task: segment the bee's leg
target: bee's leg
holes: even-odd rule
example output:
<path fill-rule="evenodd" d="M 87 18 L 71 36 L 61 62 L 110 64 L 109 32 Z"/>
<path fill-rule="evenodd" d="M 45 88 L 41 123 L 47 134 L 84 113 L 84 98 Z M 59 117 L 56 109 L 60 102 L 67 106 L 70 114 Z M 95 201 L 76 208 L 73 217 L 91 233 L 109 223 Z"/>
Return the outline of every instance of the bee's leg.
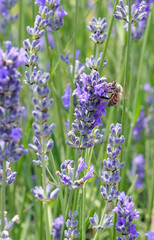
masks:
<path fill-rule="evenodd" d="M 108 99 L 107 100 L 111 99 L 114 94 L 113 95 L 112 93 L 110 97 L 106 96 L 108 97 L 103 96 L 100 98 L 104 99 Z"/>

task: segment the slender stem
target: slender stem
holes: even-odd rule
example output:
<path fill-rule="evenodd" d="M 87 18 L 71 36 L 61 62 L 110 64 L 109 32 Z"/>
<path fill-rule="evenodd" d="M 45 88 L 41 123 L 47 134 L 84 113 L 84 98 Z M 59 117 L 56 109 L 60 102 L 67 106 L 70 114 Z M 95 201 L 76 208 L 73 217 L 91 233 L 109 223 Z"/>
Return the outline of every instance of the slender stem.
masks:
<path fill-rule="evenodd" d="M 82 240 L 85 240 L 85 213 L 86 199 L 86 188 L 85 183 L 83 187 L 82 202 Z"/>
<path fill-rule="evenodd" d="M 45 203 L 47 202 L 43 203 L 44 213 L 45 217 L 45 221 L 46 235 L 46 239 L 49 240 L 50 240 L 50 234 L 49 219 L 48 212 L 47 203 Z M 43 154 L 42 161 L 43 165 L 42 163 L 42 177 L 43 187 L 45 195 L 46 195 L 46 167 L 45 158 L 45 154 Z"/>
<path fill-rule="evenodd" d="M 126 90 L 129 85 L 130 69 L 130 48 L 131 32 L 131 10 L 132 2 L 133 1 L 129 0 L 129 22 L 128 29 L 127 46 L 127 51 L 126 68 L 126 78 L 124 78 L 124 81 L 123 86 L 125 92 Z M 127 132 L 125 128 L 126 106 L 126 100 L 124 97 L 123 102 L 122 119 L 122 135 L 126 136 L 126 132 Z M 120 185 L 123 186 L 124 180 L 125 180 L 124 175 L 126 175 L 127 168 L 125 165 L 125 168 L 120 170 L 120 174 L 124 174 L 122 176 L 122 180 Z M 122 149 L 121 155 L 120 162 L 122 162 L 124 158 L 124 153 L 126 141 L 125 141 L 124 145 Z M 128 167 L 128 163 L 126 161 L 126 163 Z M 123 189 L 122 187 L 121 189 Z"/>
<path fill-rule="evenodd" d="M 100 222 L 100 225 L 102 225 L 106 211 L 107 211 L 108 203 L 107 201 L 103 210 Z M 93 240 L 96 240 L 97 239 L 98 231 L 98 229 L 96 232 Z"/>
<path fill-rule="evenodd" d="M 5 204 L 5 200 L 6 194 L 5 196 L 6 192 L 6 160 L 4 160 L 3 163 L 3 171 L 2 180 L 1 195 L 1 233 L 4 229 L 4 218 Z"/>
<path fill-rule="evenodd" d="M 129 134 L 128 137 L 127 149 L 127 153 L 125 157 L 126 165 L 130 156 L 130 150 L 131 146 L 132 134 L 136 118 L 136 110 L 138 98 L 139 92 L 139 86 L 141 82 L 142 73 L 145 50 L 146 45 L 149 31 L 150 27 L 151 17 L 152 16 L 150 12 L 147 22 L 147 25 L 144 37 L 142 46 L 140 59 L 139 66 L 139 70 L 138 72 L 136 85 L 134 98 L 133 105 L 132 117 L 131 121 Z M 126 175 L 125 175 L 123 176 L 122 177 L 122 181 L 120 190 L 121 192 L 121 189 L 124 189 Z M 126 169 L 126 166 L 125 167 Z"/>
<path fill-rule="evenodd" d="M 106 53 L 108 46 L 110 38 L 112 31 L 114 20 L 114 14 L 116 10 L 116 5 L 118 4 L 119 0 L 116 0 L 114 7 L 113 13 L 110 24 L 106 40 L 105 39 L 105 44 L 102 57 L 100 67 L 100 75 L 101 75 L 103 67 L 103 64 L 105 60 L 106 54 Z"/>
<path fill-rule="evenodd" d="M 43 125 L 41 129 L 42 131 L 42 180 L 43 188 L 45 196 L 46 196 L 46 180 L 47 178 L 46 173 L 46 169 L 45 154 L 45 149 L 46 145 L 44 136 Z M 44 210 L 45 222 L 46 236 L 46 240 L 50 240 L 51 236 L 50 238 L 50 231 L 49 220 L 48 211 L 48 207 L 46 202 L 44 202 L 43 205 Z"/>

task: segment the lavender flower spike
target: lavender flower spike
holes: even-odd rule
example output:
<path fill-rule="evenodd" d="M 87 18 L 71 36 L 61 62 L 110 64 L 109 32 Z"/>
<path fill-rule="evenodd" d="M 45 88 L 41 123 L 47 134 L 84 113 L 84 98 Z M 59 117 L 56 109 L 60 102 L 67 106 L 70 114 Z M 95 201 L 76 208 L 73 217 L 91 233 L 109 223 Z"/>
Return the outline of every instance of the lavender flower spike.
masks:
<path fill-rule="evenodd" d="M 123 136 L 119 137 L 119 136 L 121 132 L 121 124 L 119 124 L 117 123 L 115 127 L 112 123 L 110 127 L 111 133 L 109 136 L 109 143 L 107 147 L 107 152 L 108 158 L 103 160 L 103 167 L 102 174 L 101 178 L 105 186 L 102 186 L 100 187 L 101 195 L 105 200 L 109 202 L 114 200 L 117 199 L 118 195 L 119 195 L 119 191 L 116 190 L 117 186 L 116 188 L 117 183 L 121 180 L 121 177 L 119 175 L 119 171 L 118 169 L 122 168 L 124 166 L 124 162 L 120 163 L 119 164 L 118 158 L 122 149 L 122 144 L 123 144 L 125 140 Z"/>
<path fill-rule="evenodd" d="M 23 156 L 28 151 L 23 149 L 23 145 L 21 145 L 20 141 L 22 137 L 21 133 L 21 129 L 19 127 L 20 123 L 20 119 L 24 111 L 24 107 L 20 106 L 19 99 L 19 93 L 21 88 L 20 83 L 20 74 L 17 70 L 17 67 L 23 63 L 25 59 L 24 56 L 24 52 L 20 50 L 20 53 L 16 47 L 12 47 L 12 43 L 10 41 L 4 42 L 6 50 L 4 52 L 0 47 L 0 142 L 1 140 L 0 147 L 0 159 L 1 165 L 4 160 L 8 162 L 12 163 L 19 160 L 21 156 Z"/>
<path fill-rule="evenodd" d="M 139 6 L 134 4 L 132 5 L 131 10 L 131 23 L 141 21 L 147 18 L 148 14 L 146 7 L 147 2 L 143 1 L 139 4 Z M 123 0 L 119 0 L 119 5 L 116 6 L 117 11 L 116 12 L 113 16 L 119 20 L 123 20 L 127 22 L 129 22 L 129 9 L 127 5 L 125 6 L 124 7 Z"/>
<path fill-rule="evenodd" d="M 8 162 L 6 162 L 6 185 L 11 184 L 15 179 L 15 175 L 16 177 L 17 172 L 12 172 L 10 167 L 10 163 Z M 2 186 L 2 182 L 3 168 L 3 162 L 1 163 L 0 161 L 0 188 Z"/>
<path fill-rule="evenodd" d="M 65 230 L 64 233 L 65 237 L 64 240 L 77 239 L 80 235 L 81 234 L 77 232 L 77 228 L 76 228 L 78 224 L 78 221 L 74 219 L 76 218 L 78 213 L 77 212 L 76 210 L 73 215 L 71 211 L 69 213 L 69 218 L 66 222 L 66 226 L 68 229 L 69 230 Z"/>
<path fill-rule="evenodd" d="M 51 201 L 56 198 L 59 192 L 59 188 L 57 188 L 53 191 L 51 193 L 51 186 L 49 183 L 46 187 L 46 196 L 43 189 L 41 186 L 37 187 L 36 185 L 35 189 L 31 189 L 31 193 L 38 199 L 44 202 L 48 202 Z"/>
<path fill-rule="evenodd" d="M 92 22 L 89 22 L 89 26 L 88 24 L 87 28 L 91 33 L 92 31 L 90 38 L 91 39 L 96 43 L 99 44 L 105 43 L 104 42 L 107 36 L 106 29 L 107 27 L 106 18 L 101 19 L 100 17 L 98 20 L 94 17 L 92 18 Z"/>
<path fill-rule="evenodd" d="M 136 185 L 135 183 L 137 189 L 141 189 L 143 186 L 143 181 L 145 176 L 144 169 L 145 160 L 143 154 L 139 154 L 133 159 L 132 163 L 132 167 L 130 171 L 130 174 L 133 179 L 135 176 L 135 174 L 138 174 L 138 177 L 136 181 Z"/>
<path fill-rule="evenodd" d="M 0 231 L 0 239 L 5 240 L 13 240 L 9 237 L 9 233 L 12 229 L 14 225 L 14 223 L 18 221 L 19 220 L 19 216 L 17 215 L 16 215 L 8 222 L 7 218 L 6 217 L 7 212 L 4 212 L 4 229 L 3 229 L 1 233 Z M 1 228 L 1 219 L 0 221 L 0 230 Z"/>
<path fill-rule="evenodd" d="M 116 206 L 113 211 L 114 212 L 118 215 L 118 220 L 116 224 L 116 230 L 122 235 L 122 239 L 121 237 L 116 238 L 119 240 L 123 240 L 124 238 L 124 236 L 128 236 L 130 240 L 136 239 L 139 234 L 136 230 L 135 227 L 137 226 L 134 224 L 132 224 L 133 219 L 139 218 L 139 212 L 135 210 L 133 210 L 134 206 L 134 204 L 132 201 L 132 197 L 127 197 L 123 191 L 118 198 L 117 208 Z"/>
<path fill-rule="evenodd" d="M 60 216 L 54 219 L 52 226 L 53 226 L 51 234 L 55 240 L 61 240 L 61 236 L 62 232 L 61 232 L 63 224 L 63 217 L 61 214 Z"/>
<path fill-rule="evenodd" d="M 97 126 L 102 125 L 102 121 L 101 118 L 102 114 L 106 115 L 105 114 L 106 99 L 103 97 L 106 97 L 108 92 L 109 92 L 110 85 L 106 82 L 106 76 L 101 77 L 100 79 L 98 71 L 93 70 L 90 75 L 88 75 L 84 73 L 80 75 L 80 78 L 78 82 L 76 82 L 76 88 L 73 93 L 73 97 L 75 94 L 78 98 L 78 105 L 76 106 L 74 115 L 76 116 L 76 120 L 72 123 L 72 131 L 68 132 L 67 136 L 71 139 L 66 141 L 68 145 L 72 147 L 73 148 L 82 150 L 88 148 L 92 147 L 94 144 L 95 136 L 92 131 Z M 81 137 L 79 139 L 79 133 Z M 105 100 L 104 102 L 102 101 Z M 98 138 L 98 133 L 97 136 Z"/>
<path fill-rule="evenodd" d="M 92 164 L 89 168 L 89 171 L 81 178 L 79 178 L 80 174 L 84 169 L 88 169 L 88 166 L 85 165 L 84 158 L 82 157 L 81 156 L 78 160 L 79 163 L 77 168 L 76 173 L 74 173 L 74 168 L 72 166 L 74 162 L 73 160 L 65 160 L 64 163 L 61 164 L 61 172 L 57 171 L 56 174 L 60 176 L 60 180 L 63 185 L 68 185 L 69 187 L 69 189 L 77 189 L 84 184 L 85 181 L 93 177 L 94 166 L 93 168 Z M 74 176 L 75 174 L 75 179 L 74 180 Z"/>
<path fill-rule="evenodd" d="M 99 57 L 100 58 L 96 59 L 95 58 L 92 54 L 91 58 L 86 58 L 86 67 L 90 69 L 91 70 L 97 70 L 97 72 L 101 61 L 101 60 L 103 52 L 101 52 Z M 107 64 L 107 60 L 105 60 L 103 66 L 103 68 L 105 68 Z"/>
<path fill-rule="evenodd" d="M 154 240 L 154 232 L 150 231 L 148 231 L 145 235 L 147 238 L 147 240 Z"/>
<path fill-rule="evenodd" d="M 101 226 L 99 223 L 99 219 L 97 214 L 95 213 L 94 212 L 94 217 L 90 217 L 90 218 L 89 220 L 92 226 L 93 231 L 94 230 L 99 229 L 97 230 L 102 230 L 106 228 L 111 228 L 113 225 L 113 220 L 112 222 L 113 215 L 109 216 L 106 214 L 105 214 L 104 218 L 103 223 Z"/>

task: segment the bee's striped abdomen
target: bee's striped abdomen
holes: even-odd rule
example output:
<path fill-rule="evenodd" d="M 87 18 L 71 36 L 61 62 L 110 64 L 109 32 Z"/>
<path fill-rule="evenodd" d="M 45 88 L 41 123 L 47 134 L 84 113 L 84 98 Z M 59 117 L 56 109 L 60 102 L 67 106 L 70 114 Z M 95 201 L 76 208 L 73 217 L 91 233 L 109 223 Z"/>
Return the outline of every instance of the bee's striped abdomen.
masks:
<path fill-rule="evenodd" d="M 121 99 L 121 95 L 116 93 L 115 93 L 108 102 L 108 106 L 113 106 L 117 104 L 120 100 Z"/>

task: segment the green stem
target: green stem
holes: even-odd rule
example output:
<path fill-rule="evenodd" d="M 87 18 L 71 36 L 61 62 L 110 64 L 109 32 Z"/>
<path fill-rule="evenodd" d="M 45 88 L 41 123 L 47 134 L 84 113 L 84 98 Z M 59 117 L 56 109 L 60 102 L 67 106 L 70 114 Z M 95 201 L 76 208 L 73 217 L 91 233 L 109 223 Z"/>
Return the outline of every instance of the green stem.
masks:
<path fill-rule="evenodd" d="M 4 216 L 5 206 L 6 190 L 6 160 L 4 160 L 3 163 L 3 171 L 2 180 L 1 195 L 1 233 L 4 229 Z"/>
<path fill-rule="evenodd" d="M 138 98 L 139 92 L 139 88 L 141 81 L 142 74 L 143 64 L 145 49 L 147 41 L 149 31 L 150 27 L 151 17 L 151 13 L 150 13 L 147 21 L 147 25 L 143 41 L 141 52 L 140 60 L 139 65 L 139 69 L 137 77 L 136 87 L 135 90 L 133 106 L 132 117 L 131 121 L 129 134 L 128 137 L 127 150 L 127 154 L 125 156 L 125 161 L 127 165 L 126 167 L 125 165 L 125 169 L 127 169 L 128 164 L 128 160 L 130 156 L 131 143 L 132 139 L 132 134 L 135 123 L 136 117 L 136 110 Z M 125 188 L 124 187 L 125 183 L 126 175 L 122 176 L 122 181 L 120 191 Z"/>
<path fill-rule="evenodd" d="M 49 221 L 48 210 L 46 201 L 43 205 L 45 218 L 45 222 L 46 234 L 46 239 L 49 240 L 50 240 L 50 232 Z M 43 152 L 42 163 L 43 163 L 42 166 L 42 177 L 43 189 L 46 196 L 46 166 L 45 159 L 45 155 Z"/>
<path fill-rule="evenodd" d="M 114 7 L 113 13 L 110 24 L 106 40 L 105 39 L 105 44 L 102 57 L 100 67 L 100 77 L 102 73 L 103 66 L 104 60 L 105 62 L 106 53 L 108 46 L 110 38 L 112 31 L 114 20 L 114 14 L 116 11 L 116 5 L 118 4 L 119 0 L 116 0 Z"/>
<path fill-rule="evenodd" d="M 127 51 L 126 68 L 126 78 L 124 78 L 124 82 L 123 86 L 125 92 L 126 90 L 129 85 L 130 69 L 130 48 L 131 32 L 131 10 L 132 2 L 133 1 L 129 0 L 129 23 L 128 30 L 127 47 Z M 126 107 L 126 101 L 125 97 L 123 101 L 122 118 L 122 135 L 126 136 L 127 131 L 126 131 L 125 127 Z M 121 187 L 120 189 L 122 190 L 123 189 L 123 185 L 125 182 L 126 178 L 123 176 L 126 176 L 127 167 L 125 165 L 125 168 L 120 170 L 120 174 L 122 174 L 122 180 L 120 185 Z M 120 162 L 122 162 L 124 158 L 124 153 L 126 141 L 125 142 L 122 149 L 121 155 Z M 126 163 L 128 167 L 128 163 L 126 161 Z"/>
<path fill-rule="evenodd" d="M 82 202 L 82 240 L 85 240 L 85 212 L 86 198 L 86 190 L 85 183 L 83 187 Z"/>

